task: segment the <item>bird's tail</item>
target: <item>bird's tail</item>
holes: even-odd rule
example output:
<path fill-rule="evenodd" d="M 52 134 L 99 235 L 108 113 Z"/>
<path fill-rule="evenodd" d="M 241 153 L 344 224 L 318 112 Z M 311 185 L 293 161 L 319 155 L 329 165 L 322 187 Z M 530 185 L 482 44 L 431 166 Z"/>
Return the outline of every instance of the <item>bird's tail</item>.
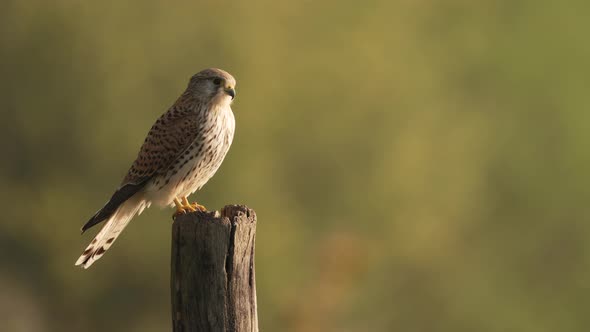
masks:
<path fill-rule="evenodd" d="M 104 226 L 88 246 L 83 253 L 75 263 L 76 266 L 81 266 L 85 269 L 89 267 L 105 253 L 110 247 L 130 221 L 136 214 L 141 213 L 146 206 L 146 201 L 137 194 L 132 197 L 120 205 L 112 215 L 107 220 Z"/>

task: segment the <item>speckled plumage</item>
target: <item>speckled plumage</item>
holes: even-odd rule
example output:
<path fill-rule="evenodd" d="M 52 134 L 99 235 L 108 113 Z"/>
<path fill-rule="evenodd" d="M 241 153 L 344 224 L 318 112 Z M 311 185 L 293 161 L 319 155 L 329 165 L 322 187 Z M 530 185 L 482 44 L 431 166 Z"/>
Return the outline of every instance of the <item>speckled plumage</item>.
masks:
<path fill-rule="evenodd" d="M 185 197 L 198 190 L 213 176 L 221 164 L 232 143 L 235 125 L 234 117 L 230 105 L 234 95 L 235 79 L 228 73 L 222 70 L 213 68 L 202 71 L 192 77 L 186 90 L 168 111 L 159 118 L 149 131 L 137 157 L 129 170 L 122 183 L 109 202 L 90 219 L 82 229 L 83 231 L 104 220 L 108 221 L 75 264 L 87 268 L 107 250 L 134 215 L 138 214 L 153 203 L 160 206 L 172 205 L 174 200 Z"/>

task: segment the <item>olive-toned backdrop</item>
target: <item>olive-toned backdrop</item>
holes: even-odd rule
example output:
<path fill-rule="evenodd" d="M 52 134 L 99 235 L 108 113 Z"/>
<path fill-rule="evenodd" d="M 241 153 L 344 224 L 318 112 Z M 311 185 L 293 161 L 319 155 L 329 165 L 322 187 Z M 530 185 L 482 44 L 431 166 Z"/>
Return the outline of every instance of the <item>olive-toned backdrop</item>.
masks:
<path fill-rule="evenodd" d="M 171 210 L 152 208 L 134 220 L 106 256 L 86 272 L 72 265 L 96 230 L 80 236 L 79 227 L 108 199 L 131 164 L 149 127 L 185 88 L 189 76 L 211 65 L 228 70 L 237 78 L 237 97 L 233 106 L 238 126 L 233 146 L 219 172 L 195 198 L 211 209 L 242 202 L 255 209 L 259 217 L 256 256 L 260 326 L 262 331 L 310 332 L 415 331 L 511 331 L 526 332 L 585 331 L 590 324 L 590 55 L 588 1 L 413 1 L 134 1 L 10 0 L 0 3 L 0 221 L 0 321 L 5 331 L 170 331 L 169 271 Z"/>

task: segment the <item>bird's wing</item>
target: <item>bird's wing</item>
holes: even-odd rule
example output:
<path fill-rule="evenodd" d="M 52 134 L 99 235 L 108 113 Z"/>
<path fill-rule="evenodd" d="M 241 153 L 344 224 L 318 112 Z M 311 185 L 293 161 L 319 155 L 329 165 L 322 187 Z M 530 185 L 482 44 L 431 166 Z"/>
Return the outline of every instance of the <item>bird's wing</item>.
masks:
<path fill-rule="evenodd" d="M 184 107 L 175 105 L 167 112 L 162 115 L 151 128 L 144 142 L 136 159 L 129 170 L 121 185 L 106 204 L 82 227 L 82 232 L 95 225 L 107 219 L 126 201 L 142 189 L 151 178 L 167 171 L 170 166 L 179 158 L 197 137 L 199 125 L 197 115 Z"/>
<path fill-rule="evenodd" d="M 191 112 L 184 108 L 175 106 L 159 118 L 150 130 L 144 142 L 136 159 L 132 165 L 123 181 L 123 185 L 130 183 L 138 183 L 147 178 L 166 172 L 171 165 L 187 150 L 198 135 L 198 129 L 199 125 L 196 113 Z"/>

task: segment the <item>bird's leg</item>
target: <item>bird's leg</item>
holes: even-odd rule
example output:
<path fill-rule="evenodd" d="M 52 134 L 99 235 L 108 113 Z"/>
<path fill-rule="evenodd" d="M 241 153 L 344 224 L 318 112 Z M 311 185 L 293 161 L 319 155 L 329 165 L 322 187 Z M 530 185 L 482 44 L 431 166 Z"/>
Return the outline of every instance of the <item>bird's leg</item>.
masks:
<path fill-rule="evenodd" d="M 190 205 L 189 201 L 188 201 L 187 197 L 182 197 L 181 200 L 182 204 L 185 205 Z"/>
<path fill-rule="evenodd" d="M 206 211 L 207 211 L 206 207 L 197 203 L 196 202 L 191 204 L 188 200 L 187 197 L 183 197 L 182 199 L 182 203 L 191 207 L 196 210 L 205 212 Z"/>
<path fill-rule="evenodd" d="M 189 204 L 182 204 L 182 203 L 178 198 L 174 198 L 174 203 L 176 207 L 176 211 L 173 216 L 175 217 L 176 216 L 190 212 L 194 212 L 197 210 L 194 208 Z"/>

